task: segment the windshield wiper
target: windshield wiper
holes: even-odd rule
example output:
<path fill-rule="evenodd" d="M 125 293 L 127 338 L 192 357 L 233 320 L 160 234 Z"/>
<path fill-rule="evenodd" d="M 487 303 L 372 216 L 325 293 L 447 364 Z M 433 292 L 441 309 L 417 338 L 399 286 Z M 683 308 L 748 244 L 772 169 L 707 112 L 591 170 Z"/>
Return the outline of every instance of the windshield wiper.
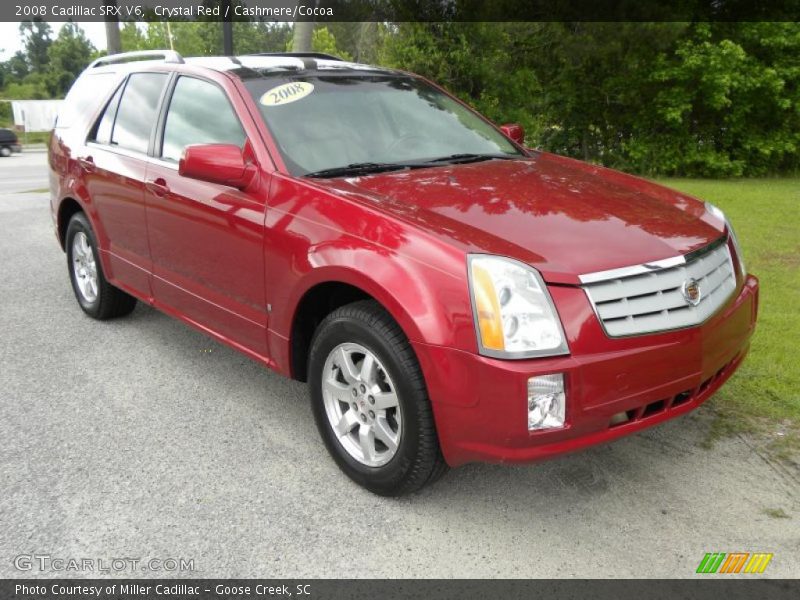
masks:
<path fill-rule="evenodd" d="M 344 166 L 334 167 L 306 173 L 304 177 L 322 178 L 374 173 L 410 168 L 412 165 L 397 163 L 388 163 L 363 162 L 359 163 L 352 163 Z"/>
<path fill-rule="evenodd" d="M 456 164 L 460 164 L 472 162 L 477 162 L 496 159 L 510 160 L 522 157 L 520 155 L 496 154 L 459 153 L 428 160 L 427 163 L 441 163 L 446 162 Z"/>
<path fill-rule="evenodd" d="M 460 164 L 496 159 L 509 160 L 522 157 L 517 155 L 499 154 L 483 154 L 462 153 L 416 162 L 401 163 L 367 162 L 353 163 L 343 166 L 328 168 L 307 173 L 303 176 L 314 178 L 325 178 L 376 173 L 406 169 L 418 169 L 441 163 Z"/>

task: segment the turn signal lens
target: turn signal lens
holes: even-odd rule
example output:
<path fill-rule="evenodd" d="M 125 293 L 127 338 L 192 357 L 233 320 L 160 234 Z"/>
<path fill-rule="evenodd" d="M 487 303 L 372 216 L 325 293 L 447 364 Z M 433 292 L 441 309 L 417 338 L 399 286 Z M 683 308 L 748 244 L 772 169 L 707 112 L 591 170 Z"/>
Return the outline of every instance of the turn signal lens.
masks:
<path fill-rule="evenodd" d="M 472 269 L 475 300 L 478 322 L 482 343 L 485 348 L 500 351 L 504 350 L 504 341 L 502 321 L 499 303 L 492 279 L 488 271 L 480 265 L 473 263 Z"/>

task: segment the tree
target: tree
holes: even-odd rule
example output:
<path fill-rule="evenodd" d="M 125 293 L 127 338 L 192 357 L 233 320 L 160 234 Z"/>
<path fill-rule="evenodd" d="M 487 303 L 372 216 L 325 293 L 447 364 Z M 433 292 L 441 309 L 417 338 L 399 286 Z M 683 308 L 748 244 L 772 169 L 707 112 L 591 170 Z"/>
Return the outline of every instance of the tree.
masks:
<path fill-rule="evenodd" d="M 650 175 L 746 176 L 800 171 L 800 24 L 791 22 L 627 23 L 518 23 L 420 22 L 376 23 L 261 23 L 243 19 L 232 22 L 237 54 L 290 50 L 323 52 L 417 72 L 436 81 L 498 123 L 519 122 L 527 130 L 527 144 L 601 164 Z M 25 47 L 0 66 L 0 84 L 4 98 L 44 98 L 62 95 L 92 55 L 94 50 L 78 27 L 69 23 L 53 42 L 48 24 L 29 20 L 19 26 Z M 171 36 L 175 49 L 186 56 L 222 53 L 221 24 L 208 21 L 172 21 Z M 165 24 L 152 15 L 146 24 L 125 23 L 119 34 L 124 51 L 169 48 L 170 42 Z"/>
<path fill-rule="evenodd" d="M 314 30 L 311 35 L 311 40 L 308 52 L 317 52 L 337 56 L 345 60 L 351 60 L 352 58 L 349 53 L 339 47 L 335 37 L 327 27 L 321 27 Z M 296 53 L 294 39 L 294 37 L 286 44 L 286 49 Z M 297 22 L 293 33 L 297 34 Z"/>
<path fill-rule="evenodd" d="M 541 135 L 543 120 L 538 102 L 542 95 L 541 84 L 531 61 L 549 42 L 548 24 L 512 23 L 399 23 L 385 29 L 379 59 L 380 63 L 419 73 L 439 83 L 497 122 L 520 122 L 529 133 L 528 140 L 536 140 Z"/>
<path fill-rule="evenodd" d="M 135 22 L 125 22 L 120 31 L 120 39 L 121 51 L 127 52 L 154 49 L 150 47 L 147 37 Z"/>
<path fill-rule="evenodd" d="M 96 53 L 96 49 L 87 38 L 84 31 L 75 23 L 67 22 L 61 29 L 58 36 L 48 49 L 49 64 L 47 68 L 48 78 L 48 87 L 53 96 L 62 96 L 66 94 L 74 81 L 90 62 Z"/>
<path fill-rule="evenodd" d="M 310 52 L 312 49 L 312 37 L 314 26 L 314 22 L 304 21 L 297 21 L 294 25 L 291 50 L 293 52 Z"/>
<path fill-rule="evenodd" d="M 800 165 L 800 27 L 797 23 L 740 22 L 686 23 L 580 23 L 398 23 L 386 28 L 381 53 L 382 63 L 421 73 L 441 83 L 497 122 L 520 121 L 528 131 L 527 144 L 570 156 L 644 174 L 735 176 L 797 171 Z"/>
<path fill-rule="evenodd" d="M 237 22 L 233 23 L 235 45 L 237 54 L 248 54 L 266 52 L 281 52 L 285 51 L 292 35 L 292 26 L 288 23 Z"/>
<path fill-rule="evenodd" d="M 4 68 L 7 81 L 19 83 L 31 72 L 25 54 L 21 51 L 17 51 L 9 60 L 4 63 Z"/>
<path fill-rule="evenodd" d="M 652 109 L 641 113 L 636 123 L 640 135 L 631 139 L 627 149 L 639 168 L 647 171 L 674 174 L 691 173 L 711 177 L 726 176 L 759 175 L 800 168 L 800 59 L 800 31 L 795 23 L 765 23 L 699 23 L 692 26 L 691 35 L 681 40 L 673 54 L 660 56 L 651 72 L 650 80 L 657 89 L 651 97 Z"/>
<path fill-rule="evenodd" d="M 386 29 L 386 24 L 375 22 L 330 22 L 324 26 L 336 40 L 337 52 L 344 53 L 358 62 L 375 63 L 379 60 L 380 47 L 383 42 L 383 36 Z M 312 39 L 312 48 L 314 44 Z"/>
<path fill-rule="evenodd" d="M 335 37 L 327 27 L 322 27 L 315 30 L 312 35 L 312 42 L 311 46 L 313 51 L 340 57 L 345 60 L 351 60 L 352 58 L 347 52 L 339 48 Z"/>
<path fill-rule="evenodd" d="M 113 11 L 109 11 L 105 17 L 106 42 L 107 48 L 108 55 L 119 53 L 122 51 L 118 18 Z M 116 0 L 103 0 L 104 7 L 111 8 L 116 8 L 117 4 Z"/>
<path fill-rule="evenodd" d="M 21 21 L 19 28 L 19 32 L 24 44 L 26 61 L 31 71 L 36 71 L 43 70 L 46 66 L 48 62 L 48 50 L 52 42 L 52 30 L 49 24 L 38 18 L 33 20 Z"/>

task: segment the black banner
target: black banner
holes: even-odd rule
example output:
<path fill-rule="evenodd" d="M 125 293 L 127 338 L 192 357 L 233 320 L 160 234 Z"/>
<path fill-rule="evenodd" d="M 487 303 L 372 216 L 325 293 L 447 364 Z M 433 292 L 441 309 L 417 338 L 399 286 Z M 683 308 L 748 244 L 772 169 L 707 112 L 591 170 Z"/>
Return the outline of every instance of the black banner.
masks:
<path fill-rule="evenodd" d="M 113 2 L 98 0 L 4 0 L 0 5 L 0 21 L 15 21 L 37 18 L 46 21 L 101 21 L 111 18 L 127 21 L 179 21 L 183 20 L 288 22 L 296 21 L 340 22 L 351 21 L 412 22 L 551 21 L 800 21 L 800 0 L 580 0 L 117 0 Z"/>
<path fill-rule="evenodd" d="M 800 593 L 800 580 L 743 579 L 712 575 L 706 578 L 687 580 L 369 580 L 188 580 L 170 579 L 111 580 L 71 579 L 49 580 L 0 580 L 0 598 L 6 600 L 235 600 L 295 598 L 301 600 L 382 600 L 423 598 L 429 600 L 545 599 L 550 600 L 570 599 L 613 600 L 631 599 L 696 600 L 733 600 L 746 599 L 795 600 Z"/>

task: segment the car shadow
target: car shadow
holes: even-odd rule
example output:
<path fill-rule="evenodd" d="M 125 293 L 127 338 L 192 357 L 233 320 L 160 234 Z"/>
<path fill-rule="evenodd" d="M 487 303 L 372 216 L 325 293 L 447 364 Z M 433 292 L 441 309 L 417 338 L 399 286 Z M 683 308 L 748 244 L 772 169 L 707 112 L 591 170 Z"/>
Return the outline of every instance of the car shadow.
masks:
<path fill-rule="evenodd" d="M 487 502 L 513 510 L 525 510 L 531 503 L 545 502 L 563 507 L 579 507 L 607 494 L 631 493 L 630 501 L 635 501 L 636 490 L 658 489 L 669 476 L 696 477 L 693 456 L 709 453 L 703 446 L 714 418 L 709 408 L 701 407 L 698 411 L 609 443 L 544 461 L 525 465 L 493 464 L 469 464 L 450 471 L 438 482 L 410 496 L 395 501 L 401 503 L 444 505 L 469 491 L 469 497 L 478 502 Z M 283 436 L 299 441 L 297 451 L 311 461 L 327 455 L 313 423 L 306 385 L 290 380 L 182 323 L 140 303 L 130 317 L 116 321 L 114 325 L 134 328 L 151 339 L 146 343 L 169 349 L 183 367 L 201 372 L 203 377 L 213 378 L 226 389 L 225 402 L 241 403 L 252 411 L 254 419 L 270 420 L 277 412 L 282 415 L 280 426 Z M 333 461 L 326 460 L 329 470 L 337 471 Z M 343 486 L 354 486 L 336 473 Z"/>

